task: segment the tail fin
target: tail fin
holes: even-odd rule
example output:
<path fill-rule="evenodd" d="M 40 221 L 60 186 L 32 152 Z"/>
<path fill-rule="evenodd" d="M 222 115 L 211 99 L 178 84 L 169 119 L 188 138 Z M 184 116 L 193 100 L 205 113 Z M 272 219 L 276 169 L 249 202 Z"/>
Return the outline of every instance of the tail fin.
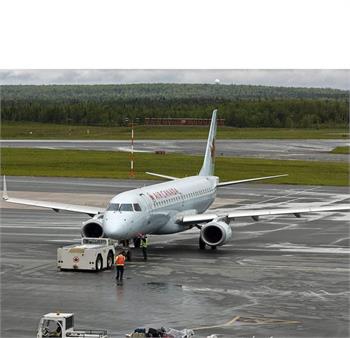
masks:
<path fill-rule="evenodd" d="M 205 155 L 202 167 L 199 173 L 199 176 L 211 176 L 214 174 L 215 156 L 215 143 L 217 124 L 216 113 L 217 115 L 217 110 L 213 110 L 210 128 L 207 142 Z"/>

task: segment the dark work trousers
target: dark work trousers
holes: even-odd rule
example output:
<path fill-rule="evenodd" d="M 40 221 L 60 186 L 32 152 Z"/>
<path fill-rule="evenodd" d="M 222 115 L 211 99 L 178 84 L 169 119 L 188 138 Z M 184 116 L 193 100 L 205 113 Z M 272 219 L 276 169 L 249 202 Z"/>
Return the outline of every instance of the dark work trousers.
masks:
<path fill-rule="evenodd" d="M 142 247 L 142 249 L 144 260 L 147 260 L 147 248 L 146 247 Z"/>
<path fill-rule="evenodd" d="M 124 266 L 119 266 L 121 265 L 117 266 L 116 267 L 116 280 L 121 280 L 119 281 L 123 280 Z"/>

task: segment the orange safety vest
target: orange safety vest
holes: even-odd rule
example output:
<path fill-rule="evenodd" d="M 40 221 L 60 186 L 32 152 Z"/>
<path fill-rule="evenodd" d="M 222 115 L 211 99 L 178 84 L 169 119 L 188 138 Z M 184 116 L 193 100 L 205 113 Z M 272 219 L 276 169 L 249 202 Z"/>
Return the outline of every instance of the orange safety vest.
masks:
<path fill-rule="evenodd" d="M 115 262 L 117 266 L 124 266 L 125 260 L 125 256 L 124 256 L 120 254 L 120 256 L 119 254 L 116 258 L 116 261 Z"/>

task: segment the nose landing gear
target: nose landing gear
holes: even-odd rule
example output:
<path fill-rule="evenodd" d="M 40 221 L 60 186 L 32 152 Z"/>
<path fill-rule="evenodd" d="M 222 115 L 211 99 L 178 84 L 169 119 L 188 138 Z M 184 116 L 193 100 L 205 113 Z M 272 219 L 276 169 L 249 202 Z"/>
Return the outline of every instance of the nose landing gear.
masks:
<path fill-rule="evenodd" d="M 134 247 L 136 248 L 140 248 L 141 241 L 140 237 L 136 237 L 133 239 Z"/>

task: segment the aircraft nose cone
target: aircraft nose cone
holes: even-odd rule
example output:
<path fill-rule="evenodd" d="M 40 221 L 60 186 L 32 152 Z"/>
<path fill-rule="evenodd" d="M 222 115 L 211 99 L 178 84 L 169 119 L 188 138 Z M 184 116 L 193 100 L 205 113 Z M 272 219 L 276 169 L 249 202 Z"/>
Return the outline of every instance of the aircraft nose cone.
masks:
<path fill-rule="evenodd" d="M 105 219 L 103 228 L 104 234 L 104 235 L 110 238 L 112 238 L 113 232 L 113 227 L 112 222 L 111 222 L 107 220 L 106 221 Z"/>
<path fill-rule="evenodd" d="M 104 233 L 107 237 L 120 240 L 128 238 L 127 237 L 127 232 L 125 226 L 125 224 L 121 223 L 119 218 L 118 217 L 114 217 L 111 215 L 106 215 L 103 223 Z"/>

